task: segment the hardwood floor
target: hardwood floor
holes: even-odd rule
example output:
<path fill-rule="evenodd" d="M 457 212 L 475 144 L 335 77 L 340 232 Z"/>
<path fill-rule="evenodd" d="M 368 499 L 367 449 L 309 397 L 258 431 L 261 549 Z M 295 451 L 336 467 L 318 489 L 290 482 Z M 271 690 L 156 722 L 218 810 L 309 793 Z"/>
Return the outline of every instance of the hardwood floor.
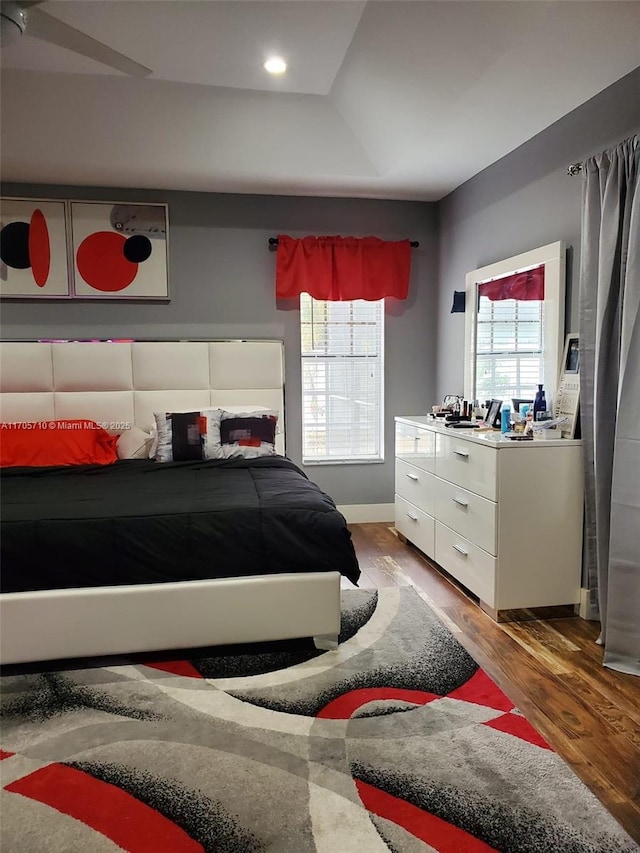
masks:
<path fill-rule="evenodd" d="M 412 584 L 474 658 L 488 673 L 636 841 L 640 842 L 640 678 L 615 672 L 602 667 L 602 649 L 595 643 L 599 626 L 576 617 L 498 624 L 480 609 L 470 596 L 432 566 L 420 552 L 400 541 L 387 523 L 349 525 L 362 571 L 361 588 Z M 353 587 L 349 581 L 344 581 L 345 588 Z"/>

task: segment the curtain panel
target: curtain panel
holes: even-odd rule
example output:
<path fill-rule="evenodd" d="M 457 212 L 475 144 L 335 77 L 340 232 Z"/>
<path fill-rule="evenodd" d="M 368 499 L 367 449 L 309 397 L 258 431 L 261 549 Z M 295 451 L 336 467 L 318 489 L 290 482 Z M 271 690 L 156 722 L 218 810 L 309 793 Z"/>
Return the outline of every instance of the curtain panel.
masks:
<path fill-rule="evenodd" d="M 523 301 L 544 300 L 545 268 L 543 264 L 530 270 L 506 276 L 478 285 L 478 293 L 492 301 L 512 299 Z"/>
<path fill-rule="evenodd" d="M 374 301 L 387 297 L 406 299 L 408 294 L 411 259 L 410 240 L 384 241 L 375 237 L 356 238 L 335 236 L 307 237 L 295 239 L 285 235 L 278 235 L 278 244 L 276 268 L 276 298 L 281 299 L 297 298 L 303 291 L 318 300 L 332 301 L 365 300 Z"/>
<path fill-rule="evenodd" d="M 640 135 L 636 135 L 615 147 L 584 162 L 581 266 L 580 281 L 581 420 L 585 469 L 585 529 L 589 591 L 597 590 L 605 666 L 640 676 L 640 442 L 640 197 Z"/>

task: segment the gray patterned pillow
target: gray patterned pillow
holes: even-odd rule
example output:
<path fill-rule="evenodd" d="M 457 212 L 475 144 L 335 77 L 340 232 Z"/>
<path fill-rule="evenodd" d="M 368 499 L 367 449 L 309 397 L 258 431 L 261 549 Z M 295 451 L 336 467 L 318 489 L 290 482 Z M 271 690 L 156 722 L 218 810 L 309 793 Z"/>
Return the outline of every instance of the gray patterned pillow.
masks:
<path fill-rule="evenodd" d="M 266 409 L 257 409 L 252 411 L 232 412 L 225 410 L 214 410 L 208 416 L 208 431 L 207 458 L 232 458 L 236 457 L 255 458 L 262 456 L 275 455 L 275 437 L 277 432 L 278 412 Z"/>
<path fill-rule="evenodd" d="M 275 436 L 277 432 L 278 412 L 257 407 L 250 411 L 234 412 L 219 408 L 210 408 L 187 412 L 154 412 L 157 435 L 155 451 L 150 454 L 157 461 L 162 462 L 241 457 L 250 458 L 275 454 Z"/>
<path fill-rule="evenodd" d="M 212 458 L 207 451 L 210 440 L 210 429 L 209 425 L 211 416 L 221 410 L 212 408 L 195 411 L 165 412 L 154 412 L 157 432 L 157 443 L 154 455 L 155 460 L 160 462 L 177 461 L 185 461 Z"/>

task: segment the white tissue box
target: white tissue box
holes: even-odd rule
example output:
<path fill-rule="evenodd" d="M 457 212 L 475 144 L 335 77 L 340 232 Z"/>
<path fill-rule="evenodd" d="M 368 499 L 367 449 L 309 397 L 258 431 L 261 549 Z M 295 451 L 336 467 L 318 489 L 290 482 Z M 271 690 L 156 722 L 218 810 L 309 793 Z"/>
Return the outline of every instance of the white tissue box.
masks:
<path fill-rule="evenodd" d="M 558 440 L 562 438 L 561 430 L 557 427 L 539 428 L 533 427 L 533 437 L 534 441 Z"/>

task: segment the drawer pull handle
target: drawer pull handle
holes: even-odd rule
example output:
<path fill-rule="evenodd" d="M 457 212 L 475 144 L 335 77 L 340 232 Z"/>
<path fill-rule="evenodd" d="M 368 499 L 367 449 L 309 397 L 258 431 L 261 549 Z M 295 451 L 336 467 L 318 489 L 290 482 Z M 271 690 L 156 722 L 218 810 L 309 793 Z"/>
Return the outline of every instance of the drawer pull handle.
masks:
<path fill-rule="evenodd" d="M 453 497 L 452 500 L 453 502 L 462 507 L 467 508 L 469 503 L 465 501 L 456 497 Z"/>
<path fill-rule="evenodd" d="M 467 458 L 469 457 L 469 453 L 465 451 L 454 449 L 453 452 L 456 455 L 466 459 Z"/>
<path fill-rule="evenodd" d="M 406 473 L 407 478 L 417 482 L 419 479 L 417 475 L 413 473 Z"/>
<path fill-rule="evenodd" d="M 412 513 L 407 512 L 406 514 L 408 518 L 412 520 L 413 521 L 417 522 L 418 520 L 417 516 L 410 514 Z"/>
<path fill-rule="evenodd" d="M 452 545 L 453 549 L 455 550 L 463 556 L 466 557 L 468 556 L 468 552 L 462 548 L 454 544 L 455 545 Z"/>

